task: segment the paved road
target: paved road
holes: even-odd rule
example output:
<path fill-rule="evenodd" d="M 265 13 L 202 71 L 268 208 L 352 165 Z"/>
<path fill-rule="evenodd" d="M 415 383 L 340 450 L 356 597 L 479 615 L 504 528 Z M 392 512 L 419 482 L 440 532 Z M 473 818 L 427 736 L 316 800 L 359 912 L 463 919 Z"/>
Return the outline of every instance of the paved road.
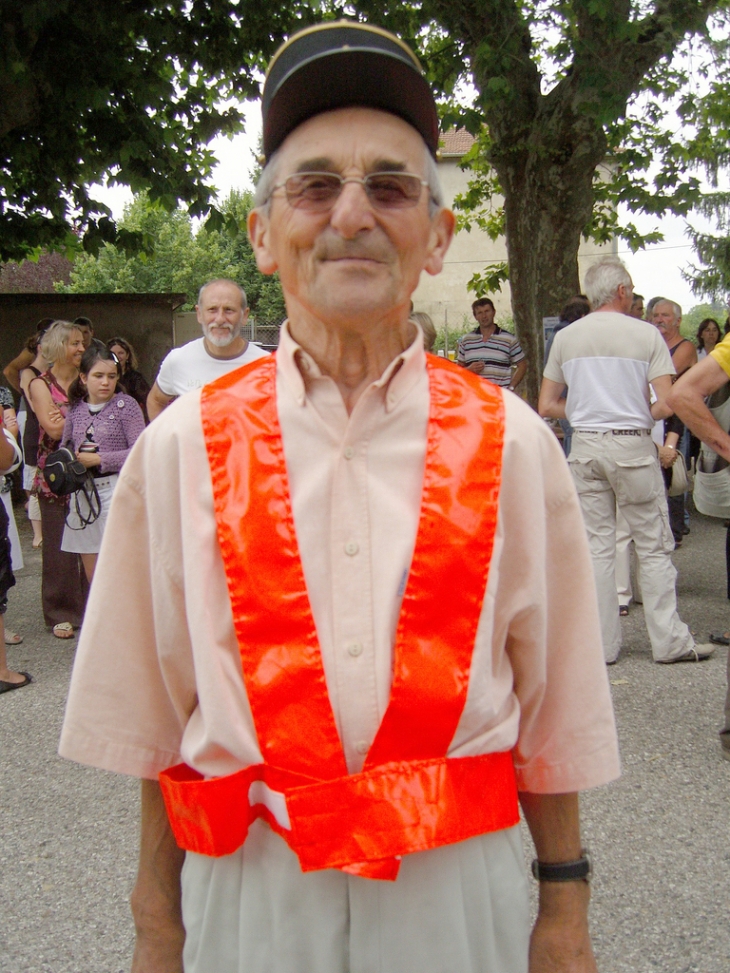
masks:
<path fill-rule="evenodd" d="M 625 621 L 625 648 L 619 663 L 609 670 L 620 734 L 624 774 L 619 782 L 584 796 L 584 830 L 596 863 L 591 916 L 600 973 L 728 973 L 730 969 L 730 763 L 721 759 L 716 734 L 724 697 L 726 649 L 704 664 L 661 667 L 651 663 L 640 607 Z M 137 782 L 62 762 L 55 753 L 75 644 L 58 641 L 44 630 L 39 611 L 39 555 L 31 550 L 28 529 L 22 528 L 28 565 L 11 594 L 7 623 L 25 635 L 24 645 L 10 651 L 11 665 L 33 672 L 35 685 L 0 697 L 0 973 L 126 973 L 131 953 L 132 931 L 127 901 L 133 878 L 136 849 Z M 694 514 L 691 534 L 677 554 L 681 614 L 700 635 L 729 626 L 730 606 L 725 598 L 724 531 L 720 523 Z M 125 605 L 109 605 L 109 625 L 124 624 Z"/>

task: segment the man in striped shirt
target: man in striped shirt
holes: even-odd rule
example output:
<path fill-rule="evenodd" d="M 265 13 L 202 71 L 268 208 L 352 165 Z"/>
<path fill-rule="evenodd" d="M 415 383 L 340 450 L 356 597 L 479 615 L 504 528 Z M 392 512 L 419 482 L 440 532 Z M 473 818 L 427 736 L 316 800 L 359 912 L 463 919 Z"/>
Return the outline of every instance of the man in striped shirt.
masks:
<path fill-rule="evenodd" d="M 478 325 L 476 329 L 461 338 L 458 343 L 457 363 L 500 386 L 514 390 L 523 378 L 527 367 L 525 356 L 516 337 L 510 333 L 498 327 L 495 322 L 495 306 L 490 298 L 481 298 L 472 303 L 472 310 Z"/>

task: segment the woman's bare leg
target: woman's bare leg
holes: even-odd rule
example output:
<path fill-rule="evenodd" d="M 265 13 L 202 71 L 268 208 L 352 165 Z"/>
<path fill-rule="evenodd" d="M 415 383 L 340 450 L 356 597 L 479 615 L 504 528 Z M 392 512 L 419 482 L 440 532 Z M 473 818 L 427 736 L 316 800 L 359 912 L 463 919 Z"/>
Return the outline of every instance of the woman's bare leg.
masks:
<path fill-rule="evenodd" d="M 97 552 L 92 554 L 82 554 L 80 555 L 88 582 L 91 584 L 98 557 Z"/>

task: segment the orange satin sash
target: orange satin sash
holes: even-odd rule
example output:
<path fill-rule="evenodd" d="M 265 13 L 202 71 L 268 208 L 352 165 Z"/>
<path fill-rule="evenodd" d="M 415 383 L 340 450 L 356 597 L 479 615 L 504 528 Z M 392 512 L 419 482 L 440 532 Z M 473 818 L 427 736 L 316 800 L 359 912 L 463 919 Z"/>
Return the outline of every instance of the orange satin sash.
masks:
<path fill-rule="evenodd" d="M 216 520 L 247 692 L 264 762 L 225 777 L 206 780 L 183 764 L 161 774 L 161 786 L 179 846 L 208 855 L 227 855 L 244 843 L 250 822 L 261 816 L 294 848 L 304 871 L 332 867 L 374 878 L 396 878 L 400 855 L 515 825 L 519 819 L 514 771 L 510 752 L 455 759 L 446 756 L 466 701 L 472 653 L 486 585 L 497 521 L 504 415 L 500 390 L 436 357 L 427 356 L 431 404 L 421 510 L 416 542 L 395 638 L 393 678 L 389 704 L 360 774 L 349 775 L 333 714 L 296 538 L 276 403 L 275 358 L 262 359 L 202 389 L 202 420 L 212 479 Z"/>

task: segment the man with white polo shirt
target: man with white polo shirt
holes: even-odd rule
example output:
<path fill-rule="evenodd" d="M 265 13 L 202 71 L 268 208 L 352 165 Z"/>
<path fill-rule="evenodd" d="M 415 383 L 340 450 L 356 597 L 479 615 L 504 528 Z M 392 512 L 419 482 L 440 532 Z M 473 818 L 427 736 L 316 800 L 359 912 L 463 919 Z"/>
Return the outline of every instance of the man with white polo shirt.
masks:
<path fill-rule="evenodd" d="M 610 256 L 592 265 L 585 275 L 585 290 L 594 311 L 556 335 L 545 370 L 537 409 L 543 417 L 568 418 L 574 429 L 569 465 L 577 488 L 590 545 L 599 603 L 604 653 L 607 664 L 616 663 L 621 649 L 621 627 L 616 605 L 615 561 L 616 543 L 616 506 L 623 513 L 632 534 L 641 570 L 644 611 L 654 661 L 662 663 L 705 660 L 715 651 L 712 645 L 696 645 L 688 627 L 678 616 L 675 591 L 676 573 L 670 553 L 674 546 L 669 524 L 661 469 L 651 431 L 655 422 L 672 414 L 666 402 L 675 370 L 665 343 L 656 328 L 629 316 L 633 298 L 633 283 L 622 261 Z M 650 386 L 657 400 L 650 405 Z M 567 399 L 561 398 L 567 386 Z"/>
<path fill-rule="evenodd" d="M 154 419 L 177 397 L 209 383 L 233 370 L 269 354 L 257 345 L 242 337 L 241 331 L 247 320 L 249 312 L 245 291 L 233 280 L 216 278 L 201 287 L 195 309 L 204 336 L 169 352 L 161 364 L 157 378 L 147 397 L 147 408 L 150 420 Z"/>

